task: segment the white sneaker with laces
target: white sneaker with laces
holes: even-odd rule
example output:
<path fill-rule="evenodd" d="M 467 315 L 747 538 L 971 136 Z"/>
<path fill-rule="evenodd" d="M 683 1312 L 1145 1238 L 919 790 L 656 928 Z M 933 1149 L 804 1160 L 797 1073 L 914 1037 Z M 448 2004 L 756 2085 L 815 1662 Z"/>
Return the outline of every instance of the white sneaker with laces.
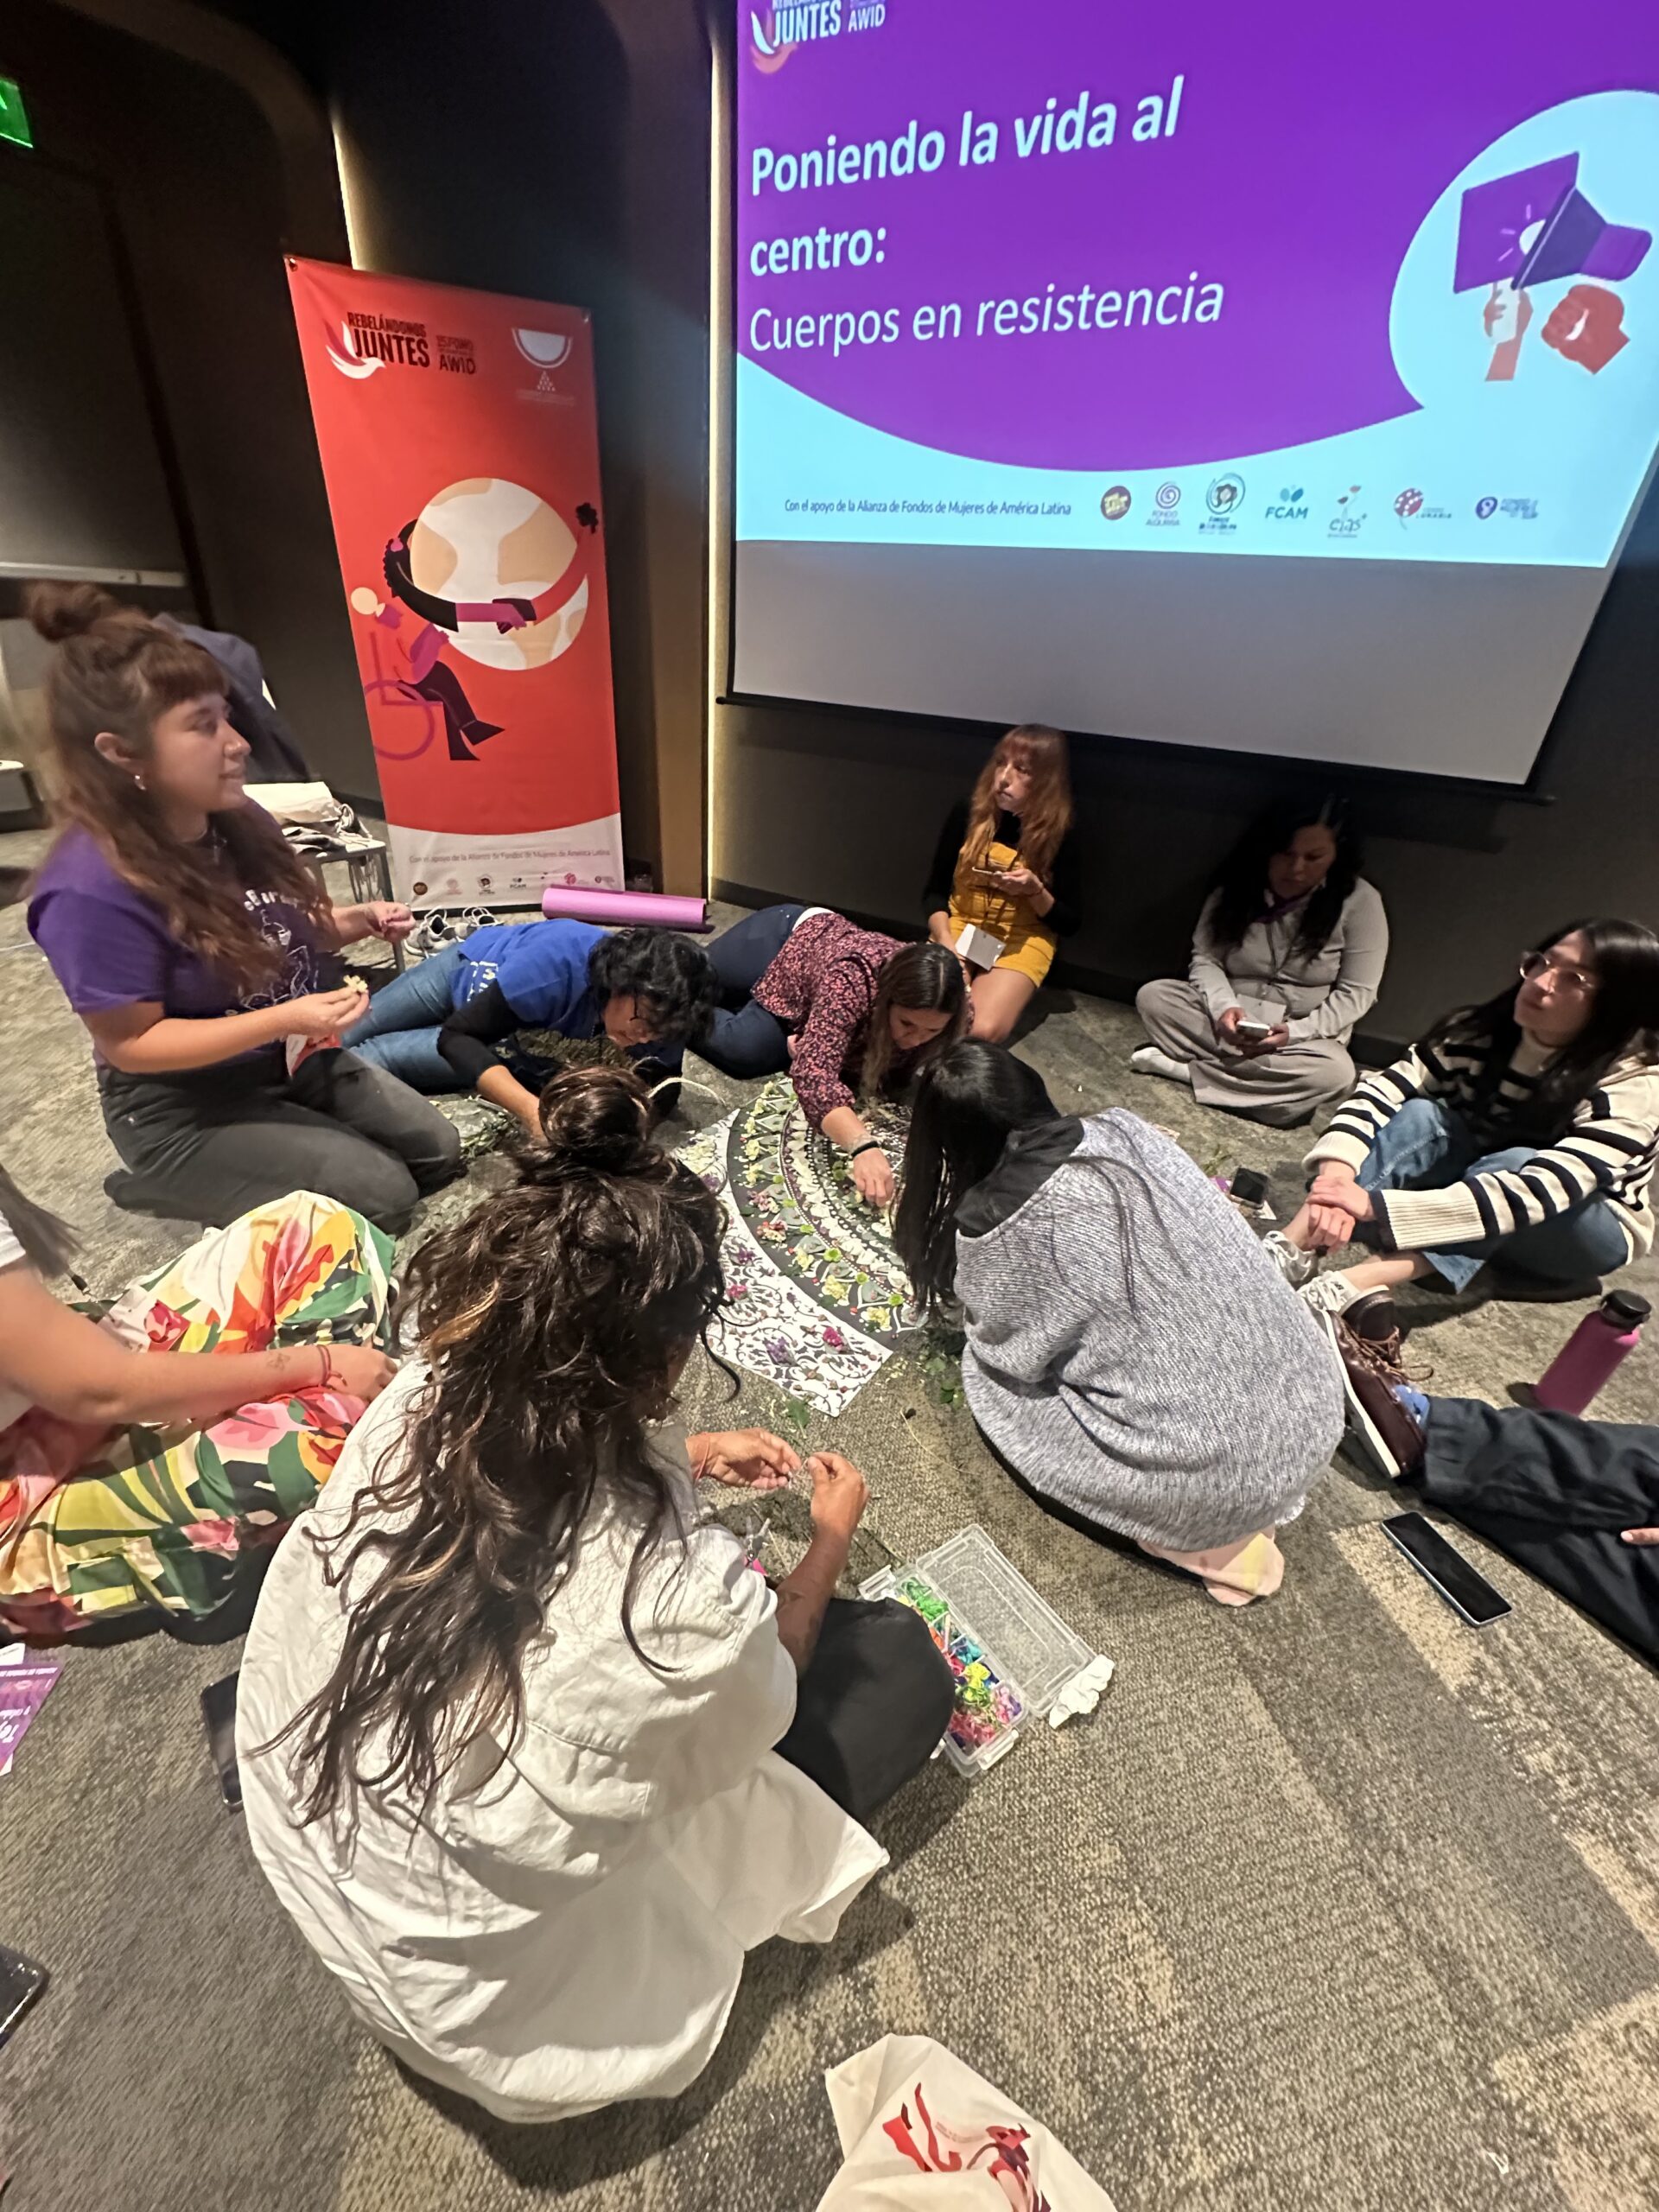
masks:
<path fill-rule="evenodd" d="M 1154 1045 L 1148 1045 L 1133 1052 L 1130 1060 L 1132 1069 L 1141 1074 L 1157 1077 L 1190 1085 L 1192 1079 L 1189 1065 L 1175 1059 Z"/>
<path fill-rule="evenodd" d="M 1287 1283 L 1299 1290 L 1313 1277 L 1317 1265 L 1316 1255 L 1294 1245 L 1281 1231 L 1271 1229 L 1262 1237 L 1262 1245 Z"/>
<path fill-rule="evenodd" d="M 1348 1274 L 1338 1271 L 1315 1275 L 1298 1286 L 1302 1300 L 1316 1315 L 1339 1316 L 1367 1293 L 1355 1284 Z"/>
<path fill-rule="evenodd" d="M 419 957 L 430 957 L 455 941 L 455 931 L 446 911 L 441 908 L 429 910 L 418 921 L 408 941 L 409 949 Z"/>

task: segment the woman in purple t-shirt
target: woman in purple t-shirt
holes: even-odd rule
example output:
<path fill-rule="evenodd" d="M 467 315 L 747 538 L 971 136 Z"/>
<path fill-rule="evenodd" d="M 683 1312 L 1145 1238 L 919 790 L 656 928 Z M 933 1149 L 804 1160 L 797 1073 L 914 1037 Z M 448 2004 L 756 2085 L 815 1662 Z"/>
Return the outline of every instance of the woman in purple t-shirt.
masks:
<path fill-rule="evenodd" d="M 57 815 L 64 829 L 34 885 L 29 925 L 93 1040 L 106 1128 L 124 1167 L 105 1186 L 118 1205 L 223 1225 L 254 1206 L 296 1189 L 320 1192 L 393 1232 L 405 1224 L 419 1197 L 450 1180 L 460 1165 L 454 1127 L 404 1084 L 332 1043 L 366 1005 L 361 985 L 341 988 L 339 948 L 369 935 L 399 937 L 411 926 L 407 909 L 388 902 L 334 907 L 269 817 L 244 795 L 248 746 L 226 721 L 220 671 L 203 649 L 129 610 L 101 611 L 102 594 L 81 585 L 32 586 L 28 607 L 37 630 L 61 646 L 48 684 Z"/>

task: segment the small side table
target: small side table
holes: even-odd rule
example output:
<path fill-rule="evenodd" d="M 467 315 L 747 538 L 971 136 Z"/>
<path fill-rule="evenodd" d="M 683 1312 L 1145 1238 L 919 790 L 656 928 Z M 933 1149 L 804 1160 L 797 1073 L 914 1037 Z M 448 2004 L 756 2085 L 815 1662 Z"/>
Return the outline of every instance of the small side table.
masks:
<path fill-rule="evenodd" d="M 365 836 L 346 840 L 332 840 L 327 850 L 312 850 L 307 853 L 321 880 L 322 864 L 330 861 L 344 861 L 348 868 L 352 902 L 391 901 L 395 898 L 387 845 L 384 841 Z M 389 945 L 397 973 L 405 971 L 405 952 L 401 943 Z"/>
<path fill-rule="evenodd" d="M 38 788 L 30 768 L 22 760 L 0 758 L 0 816 L 8 817 L 4 825 L 9 829 L 39 826 L 46 819 Z"/>

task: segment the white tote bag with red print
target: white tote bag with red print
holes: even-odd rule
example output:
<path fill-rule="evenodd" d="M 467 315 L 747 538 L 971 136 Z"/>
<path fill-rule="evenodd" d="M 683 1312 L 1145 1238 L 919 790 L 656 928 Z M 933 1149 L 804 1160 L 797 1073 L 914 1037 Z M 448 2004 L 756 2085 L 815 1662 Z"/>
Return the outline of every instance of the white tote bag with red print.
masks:
<path fill-rule="evenodd" d="M 820 2203 L 818 2212 L 1113 2212 L 1112 2202 L 1049 2132 L 950 2051 L 928 2037 L 888 2036 L 826 2074 L 826 2083 L 845 2163 Z"/>

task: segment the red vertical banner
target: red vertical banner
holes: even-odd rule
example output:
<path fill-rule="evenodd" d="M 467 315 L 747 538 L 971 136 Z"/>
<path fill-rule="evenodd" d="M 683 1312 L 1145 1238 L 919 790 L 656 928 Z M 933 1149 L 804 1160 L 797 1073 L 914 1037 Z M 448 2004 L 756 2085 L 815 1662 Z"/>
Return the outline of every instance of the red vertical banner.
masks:
<path fill-rule="evenodd" d="M 623 878 L 590 320 L 582 310 L 289 258 L 290 289 L 400 893 L 415 905 L 536 901 L 550 879 L 619 888 Z"/>

